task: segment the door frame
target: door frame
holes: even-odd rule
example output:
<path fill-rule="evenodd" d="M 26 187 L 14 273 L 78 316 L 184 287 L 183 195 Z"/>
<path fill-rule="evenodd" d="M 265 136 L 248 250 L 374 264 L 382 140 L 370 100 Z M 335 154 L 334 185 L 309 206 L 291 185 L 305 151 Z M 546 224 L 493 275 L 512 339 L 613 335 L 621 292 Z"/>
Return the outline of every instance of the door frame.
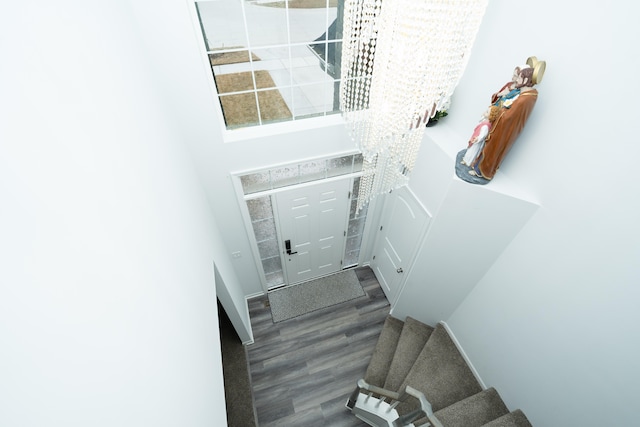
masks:
<path fill-rule="evenodd" d="M 376 233 L 372 248 L 372 257 L 380 251 L 385 233 L 380 233 L 380 227 L 387 225 L 392 213 L 390 207 L 391 197 L 397 197 L 393 193 L 399 191 L 406 191 L 416 204 L 417 208 L 421 209 L 426 214 L 426 223 L 422 225 L 417 237 L 416 244 L 411 250 L 411 254 L 408 258 L 408 265 L 406 269 L 403 267 L 404 272 L 397 287 L 397 291 L 394 296 L 393 301 L 389 301 L 391 313 L 396 303 L 397 302 L 414 267 L 416 260 L 431 224 L 433 217 L 430 211 L 424 205 L 408 185 L 406 185 L 393 190 L 383 196 L 384 200 L 380 208 L 381 212 L 380 218 L 377 222 Z M 375 268 L 372 269 L 375 276 Z"/>
<path fill-rule="evenodd" d="M 350 207 L 353 196 L 351 193 L 354 177 L 347 175 L 343 175 L 336 177 L 337 179 L 326 179 L 313 181 L 303 184 L 286 187 L 287 191 L 291 191 L 324 184 L 341 181 L 348 181 L 349 192 L 345 215 L 343 219 L 343 226 L 344 234 L 341 247 L 341 267 L 337 272 L 342 270 L 347 241 L 347 232 L 350 214 Z M 277 197 L 272 197 L 271 201 L 274 214 L 274 218 L 276 222 L 276 234 L 278 239 L 280 251 L 280 257 L 283 270 L 284 283 L 284 287 L 301 283 L 337 273 L 334 272 L 322 275 L 298 282 L 292 284 L 287 270 L 285 266 L 287 257 L 283 249 L 280 244 L 284 242 L 285 236 L 282 235 L 282 229 L 280 213 L 277 201 Z M 278 192 L 281 194 L 285 192 Z"/>
<path fill-rule="evenodd" d="M 304 188 L 322 182 L 329 182 L 350 179 L 352 189 L 354 179 L 362 176 L 362 171 L 355 172 L 289 186 L 272 189 L 245 195 L 243 189 L 240 177 L 244 175 L 280 166 L 281 165 L 274 165 L 263 168 L 235 173 L 234 172 L 231 176 L 244 224 L 247 237 L 248 237 L 255 267 L 258 272 L 264 296 L 268 293 L 270 289 L 266 280 L 266 275 L 262 264 L 257 241 L 256 239 L 246 201 L 276 194 L 294 189 Z M 364 228 L 362 241 L 360 247 L 362 248 L 369 244 L 368 231 L 371 225 L 370 216 L 372 205 L 369 209 Z M 276 226 L 276 231 L 279 247 L 281 242 L 280 228 Z M 349 153 L 345 153 L 327 157 L 325 158 L 339 157 L 342 155 L 349 155 Z M 361 265 L 363 252 L 361 249 L 358 265 Z M 283 251 L 280 250 L 281 263 L 284 262 L 283 257 Z M 348 227 L 349 214 L 347 214 L 345 220 Z M 276 198 L 271 198 L 273 204 Z M 290 285 L 286 282 L 283 287 Z M 343 245 L 343 256 L 345 248 Z M 343 244 L 346 245 L 346 238 Z"/>

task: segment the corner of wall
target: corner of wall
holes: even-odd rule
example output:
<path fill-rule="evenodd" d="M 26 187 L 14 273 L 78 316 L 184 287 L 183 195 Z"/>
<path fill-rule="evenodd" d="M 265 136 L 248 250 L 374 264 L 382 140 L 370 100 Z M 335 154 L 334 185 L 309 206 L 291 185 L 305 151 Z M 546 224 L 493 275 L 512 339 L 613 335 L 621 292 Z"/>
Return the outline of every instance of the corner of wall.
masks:
<path fill-rule="evenodd" d="M 460 353 L 471 370 L 474 376 L 479 383 L 483 390 L 487 389 L 486 385 L 470 359 L 464 350 L 462 346 L 449 326 L 446 322 L 440 320 L 439 324 L 443 326 L 451 338 L 456 347 Z"/>

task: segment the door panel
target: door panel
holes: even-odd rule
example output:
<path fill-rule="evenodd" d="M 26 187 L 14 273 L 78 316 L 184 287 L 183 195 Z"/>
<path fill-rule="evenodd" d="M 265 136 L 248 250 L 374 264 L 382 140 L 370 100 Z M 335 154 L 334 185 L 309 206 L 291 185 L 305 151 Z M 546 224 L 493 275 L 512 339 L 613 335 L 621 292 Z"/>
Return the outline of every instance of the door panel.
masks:
<path fill-rule="evenodd" d="M 386 196 L 385 207 L 386 213 L 382 221 L 382 228 L 378 237 L 374 251 L 375 257 L 371 264 L 373 270 L 381 285 L 389 302 L 393 304 L 409 271 L 425 229 L 430 219 L 429 215 L 406 187 L 403 187 Z"/>
<path fill-rule="evenodd" d="M 343 252 L 346 226 L 348 218 L 350 179 L 338 180 L 340 181 L 324 182 L 283 192 L 276 195 L 277 214 L 282 241 L 291 240 L 291 254 L 284 252 L 283 266 L 287 284 L 293 284 L 340 271 Z"/>
<path fill-rule="evenodd" d="M 382 250 L 383 252 L 381 256 L 377 256 L 375 261 L 377 261 L 373 266 L 378 280 L 381 284 L 384 292 L 388 300 L 395 287 L 394 280 L 398 280 L 394 273 L 398 268 L 394 262 L 394 257 L 389 253 L 387 248 L 383 247 Z"/>

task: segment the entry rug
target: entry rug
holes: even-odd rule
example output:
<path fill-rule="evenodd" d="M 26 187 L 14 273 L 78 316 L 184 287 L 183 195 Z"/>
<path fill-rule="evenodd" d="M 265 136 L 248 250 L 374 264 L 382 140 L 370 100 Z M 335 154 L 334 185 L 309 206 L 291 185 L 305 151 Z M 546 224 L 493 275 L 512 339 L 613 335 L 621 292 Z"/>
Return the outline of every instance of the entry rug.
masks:
<path fill-rule="evenodd" d="M 357 298 L 366 295 L 353 269 L 318 279 L 269 292 L 268 296 L 274 323 L 283 321 L 314 311 Z"/>

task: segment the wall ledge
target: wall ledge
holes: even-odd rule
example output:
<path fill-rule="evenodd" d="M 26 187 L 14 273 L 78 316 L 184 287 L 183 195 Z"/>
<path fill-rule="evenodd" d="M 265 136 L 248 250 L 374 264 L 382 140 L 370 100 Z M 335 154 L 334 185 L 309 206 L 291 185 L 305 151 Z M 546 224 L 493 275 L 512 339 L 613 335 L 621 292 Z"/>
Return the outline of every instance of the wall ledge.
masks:
<path fill-rule="evenodd" d="M 499 169 L 491 182 L 485 185 L 479 185 L 467 183 L 459 178 L 455 172 L 455 166 L 456 156 L 459 151 L 464 149 L 468 136 L 463 135 L 447 123 L 439 123 L 438 125 L 428 128 L 425 133 L 426 143 L 431 143 L 438 147 L 451 161 L 451 169 L 452 179 L 476 188 L 480 191 L 486 191 L 495 192 L 539 206 L 538 200 L 519 186 L 514 180 L 501 171 Z"/>

